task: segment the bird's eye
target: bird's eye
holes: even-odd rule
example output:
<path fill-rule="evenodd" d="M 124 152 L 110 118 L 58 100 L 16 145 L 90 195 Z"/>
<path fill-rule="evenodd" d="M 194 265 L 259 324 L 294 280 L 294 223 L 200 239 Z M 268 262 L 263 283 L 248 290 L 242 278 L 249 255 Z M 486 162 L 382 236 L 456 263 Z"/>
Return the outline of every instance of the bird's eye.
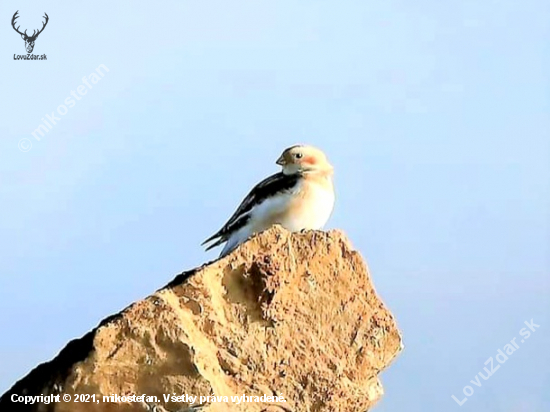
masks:
<path fill-rule="evenodd" d="M 296 153 L 295 156 L 295 158 L 300 159 L 304 156 L 303 155 L 302 153 Z"/>

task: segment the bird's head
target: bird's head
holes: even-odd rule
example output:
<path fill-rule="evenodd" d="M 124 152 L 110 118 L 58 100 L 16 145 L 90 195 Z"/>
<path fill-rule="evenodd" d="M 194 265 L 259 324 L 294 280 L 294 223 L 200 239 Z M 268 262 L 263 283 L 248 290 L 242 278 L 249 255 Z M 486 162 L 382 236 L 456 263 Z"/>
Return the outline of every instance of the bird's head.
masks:
<path fill-rule="evenodd" d="M 332 173 L 333 168 L 328 161 L 326 155 L 321 150 L 311 146 L 301 145 L 295 145 L 284 150 L 276 163 L 282 166 L 283 173 L 288 174 L 292 174 L 304 172 L 317 172 Z"/>

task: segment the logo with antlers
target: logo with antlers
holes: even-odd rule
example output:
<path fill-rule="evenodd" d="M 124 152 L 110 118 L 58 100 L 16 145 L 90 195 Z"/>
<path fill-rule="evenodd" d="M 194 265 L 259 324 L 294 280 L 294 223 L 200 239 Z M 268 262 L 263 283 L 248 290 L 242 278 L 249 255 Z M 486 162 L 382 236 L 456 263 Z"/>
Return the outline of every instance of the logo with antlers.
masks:
<path fill-rule="evenodd" d="M 48 15 L 45 13 L 45 21 L 42 28 L 36 32 L 36 30 L 33 30 L 33 34 L 30 36 L 27 35 L 27 29 L 23 34 L 18 28 L 21 26 L 15 27 L 16 20 L 19 16 L 18 15 L 18 10 L 13 16 L 12 21 L 12 26 L 17 33 L 19 33 L 25 42 L 25 46 L 28 53 L 32 53 L 34 47 L 35 41 L 39 34 L 43 31 L 47 24 L 49 19 Z"/>

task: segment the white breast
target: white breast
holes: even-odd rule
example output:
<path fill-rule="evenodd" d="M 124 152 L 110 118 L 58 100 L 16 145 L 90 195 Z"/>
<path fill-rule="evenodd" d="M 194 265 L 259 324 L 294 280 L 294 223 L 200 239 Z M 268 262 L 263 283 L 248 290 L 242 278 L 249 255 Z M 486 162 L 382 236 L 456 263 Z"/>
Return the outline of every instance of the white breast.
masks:
<path fill-rule="evenodd" d="M 299 207 L 295 207 L 294 213 L 289 214 L 286 224 L 291 231 L 298 231 L 303 229 L 314 230 L 322 229 L 327 222 L 333 210 L 335 198 L 332 184 L 329 180 L 329 184 L 309 183 L 307 189 L 304 188 L 305 192 L 300 200 L 303 204 Z"/>
<path fill-rule="evenodd" d="M 250 221 L 246 229 L 252 233 L 256 233 L 264 230 L 275 224 L 280 224 L 288 230 L 296 232 L 304 229 L 311 230 L 322 229 L 328 220 L 332 212 L 334 204 L 334 194 L 331 180 L 323 181 L 314 180 L 299 182 L 294 190 L 281 193 L 265 200 L 253 208 Z"/>
<path fill-rule="evenodd" d="M 295 232 L 303 230 L 321 230 L 330 217 L 334 206 L 334 193 L 331 180 L 326 181 L 311 181 L 299 183 L 294 190 L 284 192 L 264 200 L 250 211 L 250 220 L 246 225 L 231 235 L 220 255 L 224 256 L 239 244 L 243 242 L 253 234 L 267 229 L 275 224 L 280 224 L 288 230 Z"/>

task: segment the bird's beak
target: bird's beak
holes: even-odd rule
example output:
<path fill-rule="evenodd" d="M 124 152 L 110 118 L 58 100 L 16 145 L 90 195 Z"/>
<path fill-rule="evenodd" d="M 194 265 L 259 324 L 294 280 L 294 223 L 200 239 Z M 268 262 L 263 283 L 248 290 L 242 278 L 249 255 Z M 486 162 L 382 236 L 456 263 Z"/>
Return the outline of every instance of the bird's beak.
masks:
<path fill-rule="evenodd" d="M 286 163 L 286 162 L 282 154 L 277 160 L 276 163 L 278 165 L 284 166 Z"/>

